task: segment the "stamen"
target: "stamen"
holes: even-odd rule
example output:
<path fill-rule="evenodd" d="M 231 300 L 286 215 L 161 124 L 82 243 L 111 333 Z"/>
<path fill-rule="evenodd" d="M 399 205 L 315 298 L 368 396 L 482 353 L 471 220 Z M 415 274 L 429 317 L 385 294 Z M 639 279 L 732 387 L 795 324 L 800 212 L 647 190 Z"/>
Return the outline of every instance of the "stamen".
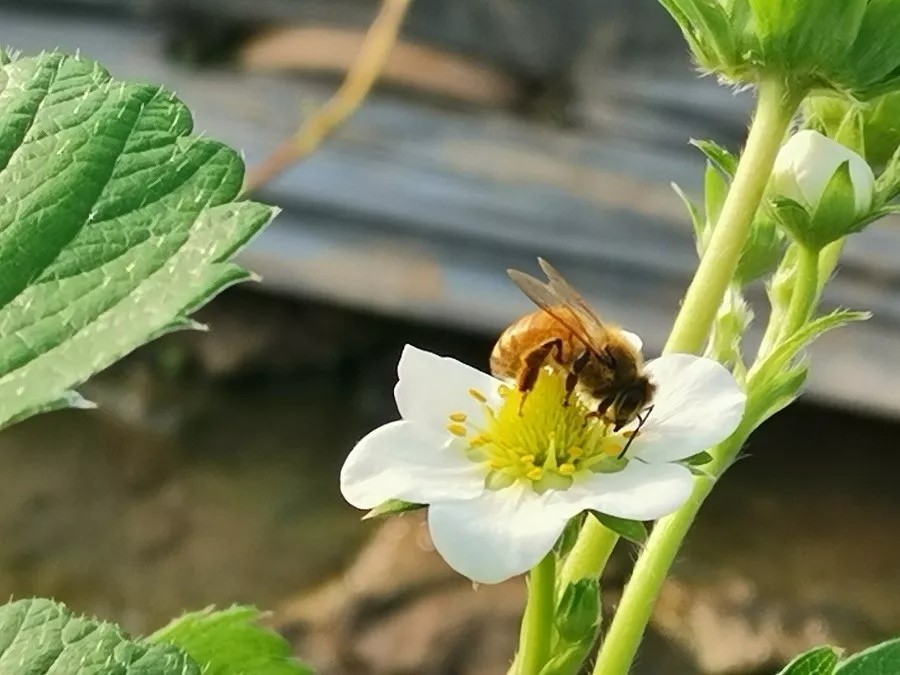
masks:
<path fill-rule="evenodd" d="M 574 446 L 568 450 L 568 457 L 572 459 L 578 459 L 584 455 L 584 450 L 580 447 Z"/>
<path fill-rule="evenodd" d="M 628 439 L 638 435 L 640 433 L 636 430 L 629 430 L 621 433 L 620 435 Z"/>
<path fill-rule="evenodd" d="M 498 388 L 498 393 L 501 398 L 507 398 L 512 391 L 512 390 L 509 386 L 501 384 Z"/>
<path fill-rule="evenodd" d="M 563 475 L 567 476 L 575 473 L 576 469 L 575 465 L 571 463 L 564 463 L 558 467 L 558 472 Z"/>
<path fill-rule="evenodd" d="M 604 445 L 602 449 L 603 453 L 610 456 L 617 457 L 621 451 L 624 446 L 614 443 L 610 443 Z"/>
<path fill-rule="evenodd" d="M 463 425 L 455 423 L 447 425 L 447 430 L 452 434 L 459 437 L 465 437 L 467 434 L 467 430 Z"/>
<path fill-rule="evenodd" d="M 471 387 L 468 391 L 469 395 L 481 403 L 485 403 L 487 400 L 485 396 L 481 392 Z"/>
<path fill-rule="evenodd" d="M 522 455 L 519 459 L 522 464 L 533 464 L 535 460 L 535 454 L 527 454 L 526 455 Z"/>
<path fill-rule="evenodd" d="M 499 470 L 505 468 L 509 466 L 509 462 L 495 456 L 490 463 L 490 467 L 495 470 Z"/>
<path fill-rule="evenodd" d="M 526 477 L 534 481 L 540 480 L 543 476 L 543 469 L 536 467 L 526 472 Z"/>
<path fill-rule="evenodd" d="M 466 413 L 460 412 L 456 412 L 449 415 L 449 419 L 453 422 L 461 423 L 466 421 L 467 417 Z"/>

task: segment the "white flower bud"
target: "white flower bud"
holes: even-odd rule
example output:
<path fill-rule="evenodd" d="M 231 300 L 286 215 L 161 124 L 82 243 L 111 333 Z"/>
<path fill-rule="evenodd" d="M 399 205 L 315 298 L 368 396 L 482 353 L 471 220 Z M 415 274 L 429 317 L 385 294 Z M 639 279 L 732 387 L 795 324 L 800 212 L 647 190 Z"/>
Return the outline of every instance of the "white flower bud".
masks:
<path fill-rule="evenodd" d="M 867 214 L 871 209 L 875 185 L 875 180 L 872 170 L 863 158 L 851 150 L 816 131 L 804 130 L 795 134 L 781 149 L 774 165 L 770 187 L 774 194 L 789 198 L 809 208 L 810 212 L 815 212 L 829 183 L 842 164 L 849 162 L 849 174 L 854 189 L 856 214 L 860 216 Z"/>

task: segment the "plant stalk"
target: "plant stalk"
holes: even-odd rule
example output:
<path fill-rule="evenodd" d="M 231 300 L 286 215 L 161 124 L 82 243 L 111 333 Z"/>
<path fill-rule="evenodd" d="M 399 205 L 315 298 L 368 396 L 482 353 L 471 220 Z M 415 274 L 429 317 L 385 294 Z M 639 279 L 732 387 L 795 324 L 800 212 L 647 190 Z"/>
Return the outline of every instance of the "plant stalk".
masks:
<path fill-rule="evenodd" d="M 709 243 L 686 295 L 665 348 L 664 353 L 698 353 L 702 350 L 715 318 L 716 313 L 733 278 L 743 249 L 770 176 L 777 154 L 801 99 L 791 93 L 781 78 L 766 78 L 759 83 L 757 107 L 744 152 Z"/>
<path fill-rule="evenodd" d="M 518 675 L 538 675 L 550 658 L 555 614 L 556 595 L 555 591 L 556 583 L 555 573 L 556 563 L 555 553 L 552 551 L 529 572 L 528 597 L 520 633 L 519 662 Z"/>
<path fill-rule="evenodd" d="M 759 83 L 757 106 L 745 149 L 712 237 L 685 298 L 664 351 L 698 353 L 703 349 L 718 309 L 732 280 L 782 142 L 802 97 L 789 90 L 780 79 L 764 79 Z M 688 501 L 676 512 L 657 523 L 636 565 L 599 654 L 593 671 L 593 675 L 624 675 L 629 672 L 660 591 L 683 541 L 699 510 L 715 483 L 715 478 L 731 463 L 755 425 L 755 416 L 745 413 L 744 421 L 730 438 L 713 450 L 714 459 L 707 468 L 711 476 L 698 478 Z"/>

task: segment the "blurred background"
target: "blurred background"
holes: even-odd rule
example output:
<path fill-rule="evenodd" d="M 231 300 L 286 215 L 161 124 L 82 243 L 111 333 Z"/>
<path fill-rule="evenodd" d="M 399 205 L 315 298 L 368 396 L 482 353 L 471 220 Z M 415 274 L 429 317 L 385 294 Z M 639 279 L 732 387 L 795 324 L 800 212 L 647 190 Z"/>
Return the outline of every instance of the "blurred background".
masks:
<path fill-rule="evenodd" d="M 642 335 L 650 355 L 657 354 L 696 263 L 690 225 L 669 181 L 699 196 L 703 162 L 687 139 L 712 138 L 737 151 L 753 101 L 694 73 L 677 29 L 655 0 L 413 0 L 379 85 L 353 118 L 315 153 L 255 188 L 253 196 L 284 209 L 273 225 L 240 256 L 264 281 L 226 292 L 199 314 L 210 333 L 170 335 L 138 352 L 84 387 L 99 411 L 53 413 L 14 427 L 0 436 L 0 595 L 56 597 L 78 610 L 123 622 L 133 632 L 148 632 L 183 610 L 241 602 L 273 609 L 272 622 L 322 674 L 457 675 L 505 673 L 523 600 L 521 580 L 474 591 L 432 552 L 419 518 L 410 516 L 381 525 L 366 523 L 339 496 L 337 474 L 347 452 L 364 432 L 396 415 L 391 394 L 398 354 L 406 341 L 485 367 L 494 336 L 529 305 L 503 273 L 508 266 L 533 271 L 537 254 L 548 258 L 591 298 L 602 313 Z M 726 475 L 695 527 L 659 604 L 636 674 L 773 674 L 792 654 L 824 642 L 855 649 L 900 632 L 900 540 L 896 537 L 900 357 L 897 224 L 883 223 L 854 238 L 826 304 L 874 310 L 877 318 L 816 343 L 809 395 L 752 437 L 744 458 Z M 177 92 L 194 111 L 197 130 L 241 149 L 250 167 L 259 167 L 339 85 L 380 5 L 371 0 L 0 0 L 3 41 L 26 54 L 59 48 L 98 60 L 119 78 L 159 83 Z M 608 601 L 613 605 L 635 552 L 622 545 L 604 581 Z M 752 298 L 764 318 L 763 289 Z"/>

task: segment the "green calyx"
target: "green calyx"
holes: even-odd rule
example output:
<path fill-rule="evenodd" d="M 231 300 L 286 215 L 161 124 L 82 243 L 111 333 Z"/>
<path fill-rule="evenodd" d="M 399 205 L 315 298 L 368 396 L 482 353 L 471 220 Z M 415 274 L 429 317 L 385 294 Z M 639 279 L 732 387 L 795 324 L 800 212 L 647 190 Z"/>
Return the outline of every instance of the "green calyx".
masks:
<path fill-rule="evenodd" d="M 698 63 L 703 69 L 718 73 L 734 83 L 757 83 L 763 75 L 781 75 L 793 90 L 832 89 L 863 97 L 890 91 L 900 87 L 900 41 L 895 39 L 900 29 L 900 0 L 660 0 L 680 26 Z"/>

